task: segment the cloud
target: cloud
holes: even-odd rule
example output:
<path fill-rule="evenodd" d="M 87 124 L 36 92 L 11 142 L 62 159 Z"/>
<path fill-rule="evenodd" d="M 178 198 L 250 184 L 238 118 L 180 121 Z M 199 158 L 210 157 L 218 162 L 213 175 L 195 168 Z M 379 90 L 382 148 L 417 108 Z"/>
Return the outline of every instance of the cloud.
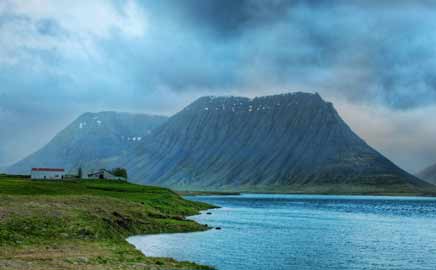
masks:
<path fill-rule="evenodd" d="M 116 32 L 128 38 L 141 38 L 145 35 L 147 22 L 144 14 L 134 1 L 127 1 L 118 6 L 109 1 L 98 0 L 94 1 L 34 0 L 20 0 L 16 1 L 6 0 L 0 3 L 1 25 L 0 37 L 2 52 L 0 59 L 1 63 L 20 64 L 24 63 L 32 64 L 41 58 L 43 53 L 52 54 L 62 58 L 81 58 L 85 60 L 90 57 L 99 57 L 98 43 L 103 40 L 112 38 Z"/>
<path fill-rule="evenodd" d="M 408 1 L 398 1 L 394 4 L 367 2 L 332 1 L 328 3 L 316 1 L 264 1 L 254 0 L 232 1 L 206 1 L 192 0 L 182 1 L 136 2 L 132 1 L 106 1 L 41 1 L 4 2 L 9 4 L 8 10 L 0 40 L 5 40 L 3 62 L 17 62 L 31 64 L 38 69 L 68 77 L 80 85 L 102 81 L 104 85 L 110 79 L 113 89 L 127 85 L 126 91 L 148 93 L 160 88 L 168 88 L 175 92 L 218 90 L 224 93 L 238 89 L 249 89 L 261 78 L 265 87 L 279 85 L 298 85 L 327 94 L 343 95 L 354 102 L 374 102 L 400 110 L 436 103 L 435 76 L 432 71 L 436 68 L 436 35 L 431 34 L 436 24 L 429 2 L 415 3 Z"/>
<path fill-rule="evenodd" d="M 234 59 L 235 63 L 228 63 L 228 75 L 236 73 L 238 79 L 236 87 L 249 85 L 253 78 L 261 77 L 273 84 L 297 84 L 318 89 L 318 91 L 326 93 L 335 91 L 354 101 L 377 102 L 387 106 L 400 109 L 411 108 L 436 102 L 434 69 L 436 64 L 436 35 L 431 34 L 436 22 L 433 11 L 434 2 L 417 2 L 408 1 L 384 2 L 367 1 L 363 2 L 343 1 L 263 1 L 250 0 L 244 1 L 206 1 L 190 0 L 170 8 L 180 10 L 177 14 L 184 18 L 181 25 L 193 31 L 199 36 L 204 47 L 209 48 L 219 47 L 220 50 L 211 50 L 208 58 L 220 65 L 219 59 Z M 189 55 L 190 51 L 182 52 Z M 232 54 L 226 55 L 229 50 Z"/>
<path fill-rule="evenodd" d="M 429 117 L 436 115 L 436 106 L 429 106 L 422 108 L 418 108 L 406 111 L 400 111 L 381 106 L 372 106 L 352 103 L 342 99 L 334 99 L 333 101 L 338 111 L 351 128 L 372 146 L 390 158 L 405 169 L 413 172 L 417 172 L 427 166 L 433 164 L 436 160 L 436 144 L 434 144 L 434 137 L 436 133 L 436 126 L 430 123 Z"/>

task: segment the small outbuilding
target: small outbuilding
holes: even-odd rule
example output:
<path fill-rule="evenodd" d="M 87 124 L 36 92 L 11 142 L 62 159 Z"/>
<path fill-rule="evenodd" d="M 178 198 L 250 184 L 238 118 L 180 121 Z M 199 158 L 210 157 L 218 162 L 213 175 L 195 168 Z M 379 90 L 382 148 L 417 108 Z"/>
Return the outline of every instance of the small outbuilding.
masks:
<path fill-rule="evenodd" d="M 124 181 L 128 180 L 124 177 L 119 176 L 115 176 L 112 172 L 105 169 L 101 169 L 96 171 L 95 171 L 88 174 L 88 178 L 95 179 L 101 179 L 116 180 L 120 180 Z"/>
<path fill-rule="evenodd" d="M 46 180 L 44 179 L 51 180 L 63 180 L 65 176 L 65 170 L 62 168 L 32 168 L 31 171 L 31 179 Z"/>

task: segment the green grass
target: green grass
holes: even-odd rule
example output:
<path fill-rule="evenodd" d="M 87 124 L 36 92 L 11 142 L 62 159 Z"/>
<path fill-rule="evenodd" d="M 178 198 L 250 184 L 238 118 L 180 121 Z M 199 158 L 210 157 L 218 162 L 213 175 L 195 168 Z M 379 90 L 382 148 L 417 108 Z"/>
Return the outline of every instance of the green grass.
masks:
<path fill-rule="evenodd" d="M 124 239 L 129 236 L 141 234 L 185 232 L 207 230 L 205 226 L 185 219 L 186 216 L 195 214 L 199 211 L 213 207 L 209 205 L 185 200 L 175 193 L 167 189 L 130 184 L 125 182 L 92 180 L 71 182 L 63 181 L 33 181 L 26 179 L 0 177 L 0 269 L 78 269 L 77 265 L 85 269 L 210 269 L 188 262 L 179 262 L 166 258 L 153 258 L 145 257 Z"/>
<path fill-rule="evenodd" d="M 27 179 L 5 179 L 0 177 L 0 195 L 21 195 L 40 196 L 44 195 L 55 196 L 63 196 L 82 195 L 111 197 L 141 203 L 149 210 L 157 210 L 165 214 L 188 215 L 195 214 L 198 210 L 210 207 L 210 205 L 185 200 L 171 190 L 158 187 L 136 185 L 121 181 L 93 180 L 71 181 L 31 181 Z"/>

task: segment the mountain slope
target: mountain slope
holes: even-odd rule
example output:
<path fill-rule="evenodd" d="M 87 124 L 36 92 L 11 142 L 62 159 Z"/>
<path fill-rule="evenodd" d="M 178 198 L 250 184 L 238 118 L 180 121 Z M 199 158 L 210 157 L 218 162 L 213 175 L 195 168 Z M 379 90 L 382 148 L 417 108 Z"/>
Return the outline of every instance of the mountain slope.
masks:
<path fill-rule="evenodd" d="M 324 102 L 318 94 L 294 93 L 250 99 L 241 97 L 202 97 L 171 118 L 153 133 L 149 140 L 145 141 L 126 162 L 132 177 L 139 182 L 160 185 L 180 189 L 263 191 L 298 192 L 329 192 L 333 190 L 338 193 L 416 192 L 430 186 L 402 170 L 369 146 L 353 132 L 339 116 L 331 103 Z"/>
<path fill-rule="evenodd" d="M 10 173 L 28 173 L 31 167 L 62 167 L 68 170 L 82 166 L 87 166 L 100 163 L 114 159 L 133 145 L 141 142 L 146 137 L 150 135 L 151 130 L 162 124 L 168 118 L 160 116 L 111 112 L 102 112 L 98 113 L 86 113 L 80 116 L 67 127 L 55 136 L 46 146 L 7 169 Z"/>
<path fill-rule="evenodd" d="M 436 164 L 433 165 L 423 170 L 422 172 L 418 173 L 418 177 L 429 182 L 433 184 L 436 184 Z"/>

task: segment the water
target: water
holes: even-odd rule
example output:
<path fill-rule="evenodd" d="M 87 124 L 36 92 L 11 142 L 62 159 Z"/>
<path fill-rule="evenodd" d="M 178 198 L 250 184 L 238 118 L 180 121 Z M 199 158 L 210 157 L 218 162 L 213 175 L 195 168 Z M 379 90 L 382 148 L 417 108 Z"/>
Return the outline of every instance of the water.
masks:
<path fill-rule="evenodd" d="M 223 207 L 212 211 L 212 215 L 203 214 L 192 218 L 198 222 L 221 227 L 222 230 L 183 234 L 140 236 L 129 238 L 129 241 L 142 251 L 146 256 L 171 257 L 180 260 L 187 260 L 214 266 L 222 270 L 269 270 L 294 269 L 303 270 L 378 269 L 436 270 L 436 198 L 412 197 L 335 196 L 303 195 L 243 195 L 241 196 L 211 196 L 189 197 L 189 199 L 210 203 Z"/>

